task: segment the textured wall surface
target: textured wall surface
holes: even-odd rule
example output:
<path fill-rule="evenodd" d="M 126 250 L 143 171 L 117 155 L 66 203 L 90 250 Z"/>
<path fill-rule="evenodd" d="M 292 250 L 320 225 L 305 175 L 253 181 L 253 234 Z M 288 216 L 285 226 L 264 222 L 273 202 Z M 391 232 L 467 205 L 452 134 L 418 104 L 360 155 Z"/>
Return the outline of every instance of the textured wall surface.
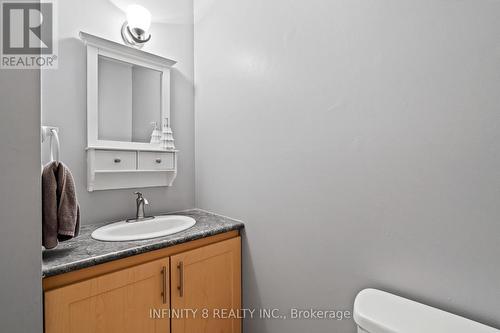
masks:
<path fill-rule="evenodd" d="M 301 1 L 279 0 L 195 0 L 196 206 L 245 220 L 246 224 L 244 251 L 244 302 L 246 307 L 351 308 L 356 293 L 364 287 L 379 287 L 492 325 L 500 327 L 500 266 L 499 262 L 500 224 L 500 1 L 407 0 L 321 0 Z M 352 321 L 292 320 L 246 320 L 246 333 L 335 332 L 355 332 Z"/>
<path fill-rule="evenodd" d="M 42 331 L 41 253 L 41 188 L 40 173 L 40 72 L 33 70 L 0 69 L 0 168 L 1 172 L 0 179 L 0 301 L 0 331 L 8 333 L 38 333 Z"/>

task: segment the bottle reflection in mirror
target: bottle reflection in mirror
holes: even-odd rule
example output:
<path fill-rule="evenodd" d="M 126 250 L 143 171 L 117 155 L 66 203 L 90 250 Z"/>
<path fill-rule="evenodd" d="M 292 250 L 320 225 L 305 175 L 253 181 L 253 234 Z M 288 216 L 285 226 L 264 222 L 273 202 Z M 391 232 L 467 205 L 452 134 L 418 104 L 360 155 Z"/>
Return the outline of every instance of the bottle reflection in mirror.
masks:
<path fill-rule="evenodd" d="M 161 136 L 162 136 L 161 132 L 158 127 L 158 123 L 156 122 L 152 122 L 151 125 L 153 125 L 153 131 L 152 131 L 150 143 L 153 144 L 160 144 L 161 142 Z"/>
<path fill-rule="evenodd" d="M 174 142 L 173 133 L 169 125 L 169 119 L 165 117 L 163 124 L 161 139 L 161 141 L 162 145 L 165 150 L 174 150 L 175 148 Z"/>

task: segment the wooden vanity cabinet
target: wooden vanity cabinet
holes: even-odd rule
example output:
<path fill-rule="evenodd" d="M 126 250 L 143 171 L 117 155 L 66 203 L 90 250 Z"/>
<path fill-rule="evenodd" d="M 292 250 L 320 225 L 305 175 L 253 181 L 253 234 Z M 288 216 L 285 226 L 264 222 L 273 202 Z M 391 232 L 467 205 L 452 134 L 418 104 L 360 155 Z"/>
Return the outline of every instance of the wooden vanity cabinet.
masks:
<path fill-rule="evenodd" d="M 83 276 L 92 276 L 78 281 L 77 271 L 50 278 L 55 281 L 44 281 L 44 289 L 45 333 L 241 333 L 241 320 L 231 315 L 241 308 L 241 245 L 239 236 L 193 248 L 187 243 L 153 252 L 163 251 L 171 255 L 154 260 L 150 259 L 163 253 L 148 253 L 92 267 L 85 270 L 99 269 L 99 274 L 106 270 L 106 264 L 111 271 L 92 277 L 93 272 L 85 271 Z M 121 260 L 135 263 L 131 266 L 118 269 Z M 210 237 L 205 240 L 195 241 L 192 243 L 205 244 Z M 143 255 L 145 262 L 139 262 Z"/>
<path fill-rule="evenodd" d="M 172 332 L 177 333 L 218 333 L 222 332 L 241 333 L 241 320 L 237 319 L 238 311 L 241 307 L 241 263 L 240 238 L 236 238 L 179 254 L 170 258 L 171 269 L 171 309 L 193 309 L 197 311 L 195 318 L 184 318 L 172 317 L 171 322 Z"/>
<path fill-rule="evenodd" d="M 169 308 L 169 297 L 163 299 L 163 289 L 169 286 L 163 282 L 169 277 L 169 259 L 165 258 L 104 275 L 49 291 L 45 292 L 45 333 L 101 333 L 112 332 L 135 333 L 139 332 L 150 333 L 170 333 L 168 319 L 158 320 L 151 320 L 149 314 L 150 308 Z"/>

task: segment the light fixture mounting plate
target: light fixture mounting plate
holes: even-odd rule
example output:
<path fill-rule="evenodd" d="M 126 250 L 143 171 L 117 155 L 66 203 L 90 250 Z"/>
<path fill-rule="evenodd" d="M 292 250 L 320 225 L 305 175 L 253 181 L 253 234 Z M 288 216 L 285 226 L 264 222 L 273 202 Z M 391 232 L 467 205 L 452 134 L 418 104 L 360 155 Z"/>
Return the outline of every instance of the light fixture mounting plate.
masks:
<path fill-rule="evenodd" d="M 125 21 L 122 26 L 121 31 L 122 38 L 126 45 L 132 46 L 138 48 L 142 48 L 146 42 L 148 42 L 151 38 L 151 34 L 150 34 L 145 38 L 141 35 L 135 35 L 130 28 L 127 21 Z"/>

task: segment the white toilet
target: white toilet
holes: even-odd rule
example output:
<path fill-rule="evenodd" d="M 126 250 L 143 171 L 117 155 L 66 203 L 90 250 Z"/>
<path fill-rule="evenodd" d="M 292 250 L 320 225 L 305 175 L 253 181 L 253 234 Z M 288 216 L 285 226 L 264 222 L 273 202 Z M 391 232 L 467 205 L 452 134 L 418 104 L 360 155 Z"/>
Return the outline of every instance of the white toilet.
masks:
<path fill-rule="evenodd" d="M 422 304 L 385 292 L 374 289 L 364 289 L 357 296 L 354 303 L 354 319 L 358 327 L 358 333 L 500 333 L 500 330 L 481 324 L 459 316 Z"/>

